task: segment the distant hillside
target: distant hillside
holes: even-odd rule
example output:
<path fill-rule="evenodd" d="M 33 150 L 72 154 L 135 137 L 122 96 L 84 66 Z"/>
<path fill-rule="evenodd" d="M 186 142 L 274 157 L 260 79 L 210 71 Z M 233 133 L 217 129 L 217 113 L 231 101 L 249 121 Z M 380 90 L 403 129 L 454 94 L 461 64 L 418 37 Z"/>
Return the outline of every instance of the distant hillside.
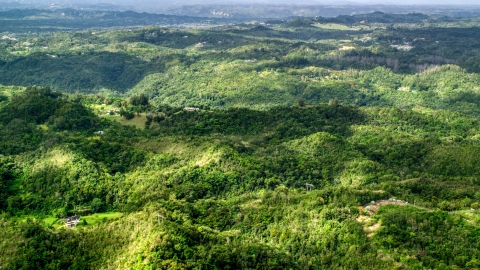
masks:
<path fill-rule="evenodd" d="M 28 86 L 33 85 L 48 86 L 61 91 L 87 93 L 101 93 L 108 96 L 128 96 L 144 94 L 154 103 L 177 107 L 188 106 L 201 106 L 213 108 L 243 107 L 261 109 L 279 106 L 290 106 L 302 101 L 307 104 L 327 103 L 337 98 L 341 103 L 362 106 L 394 106 L 404 108 L 424 107 L 435 109 L 447 109 L 480 117 L 479 89 L 479 57 L 475 50 L 480 44 L 480 35 L 476 19 L 459 20 L 455 22 L 439 20 L 422 22 L 428 16 L 420 14 L 397 15 L 378 12 L 366 15 L 336 17 L 327 22 L 325 18 L 299 18 L 289 21 L 270 21 L 265 23 L 225 25 L 203 29 L 179 29 L 159 27 L 110 31 L 90 31 L 27 36 L 6 33 L 0 41 L 4 49 L 0 55 L 0 83 L 4 85 Z M 413 21 L 408 24 L 402 23 L 406 19 Z M 458 27 L 450 27 L 454 22 Z M 429 28 L 421 27 L 429 23 Z"/>
<path fill-rule="evenodd" d="M 0 32 L 5 32 L 24 33 L 32 31 L 38 32 L 75 31 L 91 28 L 131 27 L 154 25 L 163 25 L 167 26 L 187 24 L 207 24 L 223 21 L 218 19 L 170 15 L 147 13 L 140 13 L 132 11 L 115 11 L 93 10 L 81 10 L 69 8 L 61 9 L 9 9 L 4 11 L 0 11 Z"/>
<path fill-rule="evenodd" d="M 229 5 L 221 4 L 206 4 L 186 5 L 179 7 L 172 7 L 165 12 L 168 14 L 187 16 L 195 16 L 215 18 L 234 18 L 238 19 L 243 18 L 257 19 L 261 18 L 265 19 L 278 18 L 301 17 L 314 17 L 318 16 L 325 17 L 333 17 L 349 15 L 367 14 L 376 11 L 387 13 L 403 14 L 414 13 L 422 13 L 436 16 L 467 17 L 478 16 L 480 13 L 480 8 L 476 7 L 438 6 L 433 7 L 428 5 L 422 6 L 417 5 L 413 6 L 403 5 L 366 5 L 350 4 L 340 1 L 339 3 L 331 4 L 308 4 L 298 3 L 297 5 L 263 4 L 233 4 Z"/>
<path fill-rule="evenodd" d="M 366 14 L 354 15 L 353 16 L 345 15 L 338 16 L 335 18 L 316 18 L 317 21 L 324 23 L 342 23 L 346 24 L 361 23 L 359 22 L 365 23 L 369 22 L 370 23 L 419 23 L 431 19 L 431 17 L 427 15 L 420 13 L 398 14 L 388 14 L 378 11 Z"/>

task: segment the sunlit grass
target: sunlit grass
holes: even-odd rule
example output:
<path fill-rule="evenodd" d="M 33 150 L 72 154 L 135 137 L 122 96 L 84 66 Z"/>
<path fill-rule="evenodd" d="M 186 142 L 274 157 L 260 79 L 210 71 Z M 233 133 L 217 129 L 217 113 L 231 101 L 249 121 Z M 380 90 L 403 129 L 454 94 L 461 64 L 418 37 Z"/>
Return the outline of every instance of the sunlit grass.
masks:
<path fill-rule="evenodd" d="M 76 227 L 83 227 L 92 226 L 99 223 L 102 223 L 118 219 L 122 217 L 124 213 L 116 212 L 107 212 L 105 213 L 97 213 L 90 215 L 85 216 L 81 216 L 80 222 Z M 42 218 L 38 218 L 33 216 L 25 216 L 18 218 L 17 222 L 29 222 L 35 220 L 42 222 L 46 226 L 51 226 L 54 228 L 58 228 L 65 227 L 65 218 L 57 218 L 53 216 L 47 216 Z M 84 220 L 87 222 L 85 226 Z"/>
<path fill-rule="evenodd" d="M 125 118 L 118 115 L 108 116 L 110 115 L 104 116 L 119 123 L 123 125 L 128 125 L 132 126 L 132 125 L 140 129 L 144 129 L 145 127 L 146 118 L 146 114 L 138 114 L 140 115 L 135 114 L 135 117 L 129 120 L 125 119 Z"/>
<path fill-rule="evenodd" d="M 98 213 L 91 215 L 86 216 L 82 216 L 80 222 L 77 226 L 81 227 L 90 226 L 100 223 L 109 221 L 117 219 L 123 216 L 123 213 L 117 212 L 108 212 L 106 213 Z M 87 224 L 86 226 L 83 222 L 83 220 L 85 220 Z"/>

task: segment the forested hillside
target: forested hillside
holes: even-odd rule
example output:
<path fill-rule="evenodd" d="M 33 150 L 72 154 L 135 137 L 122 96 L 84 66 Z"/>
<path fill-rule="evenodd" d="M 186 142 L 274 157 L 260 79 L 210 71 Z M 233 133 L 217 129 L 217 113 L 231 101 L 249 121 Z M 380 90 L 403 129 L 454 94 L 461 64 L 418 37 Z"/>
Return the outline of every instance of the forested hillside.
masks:
<path fill-rule="evenodd" d="M 300 98 L 308 104 L 324 103 L 336 97 L 342 104 L 410 108 L 421 106 L 434 109 L 445 109 L 478 116 L 478 90 L 479 76 L 478 53 L 479 43 L 478 18 L 469 18 L 455 21 L 430 18 L 422 14 L 392 15 L 377 12 L 369 15 L 345 16 L 334 18 L 297 19 L 288 21 L 274 21 L 263 24 L 245 24 L 215 27 L 203 30 L 194 28 L 186 30 L 153 27 L 133 30 L 101 31 L 31 35 L 26 37 L 15 33 L 5 35 L 0 42 L 3 48 L 0 58 L 0 82 L 4 85 L 39 85 L 62 91 L 86 93 L 103 93 L 103 95 L 127 97 L 133 95 L 145 94 L 156 104 L 176 107 L 187 106 L 206 106 L 212 108 L 242 107 L 259 109 L 295 105 Z"/>
<path fill-rule="evenodd" d="M 398 19 L 398 15 L 374 13 L 369 16 L 347 16 L 326 22 L 324 18 L 302 18 L 285 21 L 182 29 L 153 27 L 124 30 L 101 30 L 26 35 L 6 33 L 0 42 L 0 118 L 0 269 L 480 269 L 480 115 L 477 19 L 427 19 L 418 13 L 405 16 L 423 19 L 410 22 L 379 22 L 383 18 Z M 67 228 L 65 218 L 80 215 L 77 227 Z M 350 22 L 358 17 L 364 22 Z"/>
<path fill-rule="evenodd" d="M 2 267 L 9 269 L 50 268 L 181 268 L 311 268 L 380 268 L 424 266 L 430 268 L 454 266 L 473 268 L 477 266 L 477 212 L 463 211 L 478 207 L 480 196 L 478 181 L 480 162 L 479 127 L 477 118 L 447 111 L 347 106 L 338 103 L 274 108 L 264 111 L 242 109 L 185 111 L 169 107 L 132 104 L 133 98 L 121 106 L 159 112 L 141 129 L 119 124 L 114 120 L 122 116 L 95 116 L 93 111 L 105 101 L 97 96 L 68 95 L 41 88 L 29 88 L 10 97 L 1 110 L 1 176 L 2 240 Z M 370 212 L 363 207 L 371 202 L 392 197 L 410 202 L 382 208 L 380 212 Z M 62 217 L 79 213 L 87 220 L 74 229 L 64 229 L 61 224 Z M 100 218 L 108 211 L 124 213 L 113 218 Z"/>

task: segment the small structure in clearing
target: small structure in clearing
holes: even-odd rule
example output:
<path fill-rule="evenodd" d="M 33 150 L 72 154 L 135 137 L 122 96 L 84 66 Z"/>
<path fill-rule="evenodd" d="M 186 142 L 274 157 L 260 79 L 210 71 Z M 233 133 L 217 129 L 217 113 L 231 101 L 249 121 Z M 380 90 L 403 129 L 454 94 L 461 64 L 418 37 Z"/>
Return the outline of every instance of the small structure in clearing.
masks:
<path fill-rule="evenodd" d="M 199 108 L 193 107 L 184 107 L 183 110 L 186 111 L 199 111 Z"/>
<path fill-rule="evenodd" d="M 305 183 L 306 188 L 307 192 L 309 192 L 313 189 L 311 188 L 314 188 L 314 185 L 307 183 Z"/>
<path fill-rule="evenodd" d="M 67 219 L 65 221 L 66 227 L 70 228 L 75 227 L 76 227 L 76 226 L 80 221 L 80 216 L 70 216 L 72 217 L 67 217 Z"/>

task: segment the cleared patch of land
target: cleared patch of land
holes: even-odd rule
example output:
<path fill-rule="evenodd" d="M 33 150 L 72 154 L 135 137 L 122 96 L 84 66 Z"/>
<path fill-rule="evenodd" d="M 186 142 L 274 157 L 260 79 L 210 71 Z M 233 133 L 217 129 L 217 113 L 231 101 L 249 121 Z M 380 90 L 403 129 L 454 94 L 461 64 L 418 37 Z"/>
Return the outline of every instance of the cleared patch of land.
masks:
<path fill-rule="evenodd" d="M 90 215 L 85 216 L 81 216 L 80 222 L 76 227 L 83 227 L 92 226 L 96 224 L 110 221 L 118 219 L 122 217 L 124 213 L 116 212 L 106 212 L 104 213 L 97 213 Z M 64 222 L 65 218 L 57 218 L 53 216 L 47 216 L 39 219 L 35 217 L 31 216 L 24 216 L 20 218 L 19 217 L 18 221 L 23 222 L 29 222 L 32 220 L 37 220 L 42 222 L 46 226 L 51 226 L 57 228 L 66 227 Z M 82 221 L 86 220 L 86 224 Z"/>
<path fill-rule="evenodd" d="M 88 225 L 84 225 L 81 220 L 80 224 L 77 226 L 90 226 L 94 225 L 98 223 L 105 222 L 117 219 L 122 217 L 124 213 L 116 212 L 108 212 L 106 213 L 98 213 L 91 215 L 81 217 L 81 219 L 82 220 L 86 220 L 87 224 Z"/>
<path fill-rule="evenodd" d="M 123 125 L 132 125 L 140 129 L 144 129 L 145 127 L 146 118 L 146 114 L 142 113 L 144 114 L 135 114 L 134 118 L 128 120 L 125 118 L 118 115 L 109 116 L 105 116 Z"/>

